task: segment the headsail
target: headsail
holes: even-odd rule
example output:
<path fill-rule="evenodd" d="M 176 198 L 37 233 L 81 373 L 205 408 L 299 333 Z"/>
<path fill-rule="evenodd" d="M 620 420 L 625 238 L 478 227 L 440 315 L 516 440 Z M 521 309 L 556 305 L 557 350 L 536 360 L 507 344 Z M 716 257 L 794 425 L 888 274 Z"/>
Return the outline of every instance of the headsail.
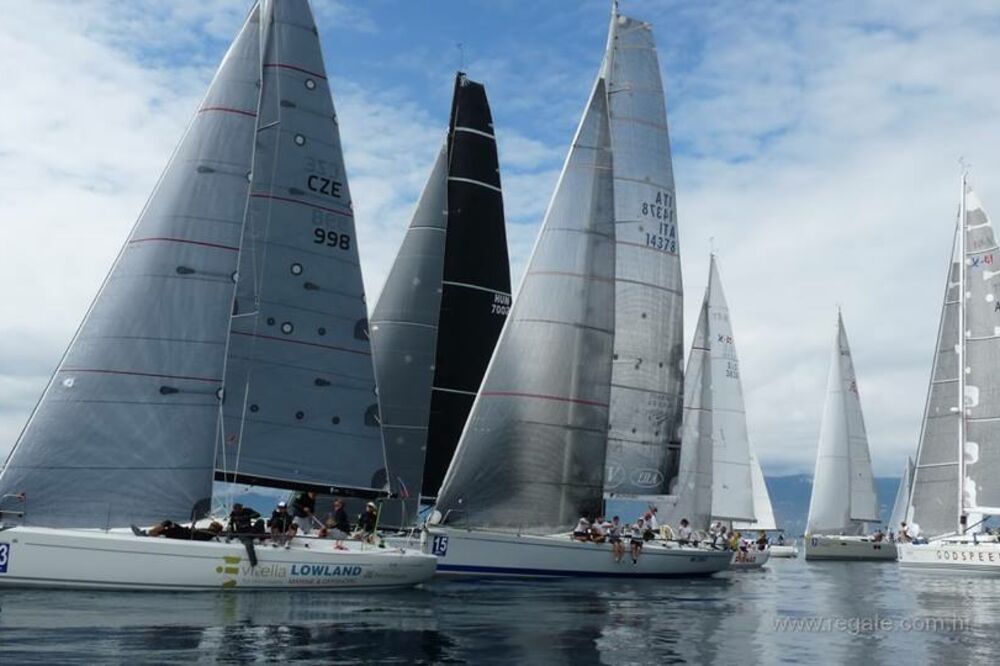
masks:
<path fill-rule="evenodd" d="M 736 529 L 751 530 L 778 530 L 764 474 L 758 459 L 755 455 L 751 454 L 751 475 L 753 495 L 754 521 L 750 522 L 734 521 L 732 526 Z"/>
<path fill-rule="evenodd" d="M 910 499 L 911 513 L 908 520 L 919 525 L 920 534 L 931 537 L 954 532 L 957 526 L 958 508 L 958 450 L 959 428 L 958 397 L 958 368 L 960 269 L 958 246 L 958 224 L 948 270 L 932 369 L 925 406 Z"/>
<path fill-rule="evenodd" d="M 879 522 L 879 508 L 875 491 L 867 439 L 853 364 L 842 317 L 838 311 L 838 323 L 824 409 L 806 533 L 815 534 L 829 533 L 844 534 L 861 531 L 864 521 Z"/>
<path fill-rule="evenodd" d="M 111 527 L 189 517 L 194 503 L 210 496 L 213 458 L 238 251 L 245 210 L 258 103 L 259 51 L 258 10 L 255 6 L 223 61 L 203 101 L 29 421 L 0 476 L 0 494 L 25 492 L 30 524 L 63 527 Z"/>
<path fill-rule="evenodd" d="M 709 278 L 688 365 L 690 376 L 687 388 L 683 455 L 679 487 L 675 489 L 678 495 L 678 510 L 690 512 L 677 518 L 687 517 L 698 528 L 707 528 L 708 518 L 751 521 L 755 520 L 751 468 L 751 454 L 737 353 L 728 307 L 723 292 L 716 259 L 713 254 L 710 263 Z M 710 502 L 708 511 L 703 507 L 707 494 L 706 485 L 710 487 Z"/>
<path fill-rule="evenodd" d="M 613 494 L 664 495 L 677 469 L 683 399 L 683 302 L 673 174 L 664 93 L 651 25 L 613 12 L 603 72 L 607 85 L 609 120 L 613 153 L 616 238 L 616 324 L 606 490 Z"/>
<path fill-rule="evenodd" d="M 447 149 L 443 146 L 436 160 L 407 232 L 371 317 L 371 333 L 387 462 L 393 478 L 389 483 L 404 503 L 403 525 L 415 520 L 427 435 L 435 362 L 447 223 Z"/>
<path fill-rule="evenodd" d="M 579 515 L 600 512 L 604 471 L 614 329 L 614 244 L 612 166 L 603 79 L 598 79 L 558 182 L 524 278 L 439 494 L 437 506 L 445 522 L 480 527 L 546 532 L 560 531 L 573 524 Z"/>
<path fill-rule="evenodd" d="M 434 382 L 422 483 L 416 482 L 423 496 L 435 496 L 451 460 L 510 307 L 511 283 L 497 150 L 492 118 L 484 86 L 469 79 L 461 71 L 456 77 L 448 141 L 447 230 Z"/>
<path fill-rule="evenodd" d="M 263 77 L 249 209 L 242 251 L 226 378 L 225 441 L 217 463 L 217 478 L 287 488 L 311 488 L 358 494 L 384 489 L 387 483 L 368 331 L 367 316 L 354 221 L 337 122 L 314 21 L 307 0 L 284 0 L 265 5 L 272 14 L 263 34 Z"/>
<path fill-rule="evenodd" d="M 888 525 L 890 530 L 899 531 L 901 522 L 907 521 L 908 504 L 912 486 L 911 482 L 913 478 L 914 466 L 913 459 L 908 457 L 905 464 L 902 476 L 900 480 Z"/>

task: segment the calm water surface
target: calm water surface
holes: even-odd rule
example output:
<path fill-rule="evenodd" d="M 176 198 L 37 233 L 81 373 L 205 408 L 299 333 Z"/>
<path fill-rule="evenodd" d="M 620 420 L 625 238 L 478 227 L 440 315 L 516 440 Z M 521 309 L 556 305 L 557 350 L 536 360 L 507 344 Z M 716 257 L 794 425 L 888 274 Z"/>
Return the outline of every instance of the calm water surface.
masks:
<path fill-rule="evenodd" d="M 0 664 L 45 663 L 250 663 L 284 661 L 323 663 L 537 663 L 612 664 L 718 663 L 997 664 L 1000 660 L 1000 579 L 902 572 L 892 563 L 806 563 L 802 560 L 775 560 L 766 571 L 729 573 L 706 580 L 626 583 L 611 581 L 435 581 L 421 589 L 364 595 L 315 592 L 199 593 L 128 593 L 0 591 Z"/>

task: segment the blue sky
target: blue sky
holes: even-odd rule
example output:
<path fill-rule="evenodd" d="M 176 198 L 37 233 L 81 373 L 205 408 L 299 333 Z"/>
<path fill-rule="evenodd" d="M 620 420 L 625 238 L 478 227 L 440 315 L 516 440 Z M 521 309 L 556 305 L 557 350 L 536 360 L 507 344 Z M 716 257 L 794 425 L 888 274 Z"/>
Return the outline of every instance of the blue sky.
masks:
<path fill-rule="evenodd" d="M 1000 206 L 1000 11 L 995 2 L 835 2 L 622 0 L 622 10 L 654 24 L 668 98 L 686 298 L 685 327 L 690 338 L 706 281 L 709 239 L 714 238 L 741 359 L 752 436 L 768 474 L 812 470 L 838 303 L 844 308 L 877 474 L 895 474 L 916 447 L 957 201 L 959 155 L 972 164 L 974 183 L 987 209 Z M 0 114 L 0 455 L 13 442 L 197 104 L 222 54 L 251 4 L 246 0 L 35 1 L 7 4 L 0 32 L 5 99 Z M 498 134 L 514 276 L 519 276 L 602 56 L 609 9 L 605 0 L 428 0 L 313 1 L 343 133 L 370 304 L 378 294 L 446 126 L 459 41 L 469 76 L 486 83 Z"/>

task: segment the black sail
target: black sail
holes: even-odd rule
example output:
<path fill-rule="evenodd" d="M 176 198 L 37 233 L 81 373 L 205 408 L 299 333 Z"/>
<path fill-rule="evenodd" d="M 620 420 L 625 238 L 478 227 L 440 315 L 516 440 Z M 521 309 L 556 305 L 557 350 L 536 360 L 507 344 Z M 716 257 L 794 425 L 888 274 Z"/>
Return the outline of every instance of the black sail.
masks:
<path fill-rule="evenodd" d="M 456 78 L 448 140 L 448 217 L 435 371 L 421 494 L 428 497 L 435 497 L 449 465 L 510 307 L 511 284 L 499 166 L 492 118 L 484 86 L 459 73 Z"/>

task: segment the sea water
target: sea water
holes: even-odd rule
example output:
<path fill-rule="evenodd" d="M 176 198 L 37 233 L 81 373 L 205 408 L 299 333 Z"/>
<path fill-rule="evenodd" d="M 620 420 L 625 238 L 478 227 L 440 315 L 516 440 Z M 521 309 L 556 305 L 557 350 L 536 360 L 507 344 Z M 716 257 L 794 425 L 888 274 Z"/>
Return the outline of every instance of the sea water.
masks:
<path fill-rule="evenodd" d="M 894 563 L 848 563 L 774 559 L 761 571 L 732 572 L 696 580 L 434 581 L 417 589 L 379 593 L 299 592 L 138 593 L 0 590 L 0 664 L 50 663 L 265 663 L 294 660 L 299 663 L 482 664 L 486 663 L 659 664 L 679 663 L 774 664 L 1000 664 L 1000 579 L 903 571 Z"/>

